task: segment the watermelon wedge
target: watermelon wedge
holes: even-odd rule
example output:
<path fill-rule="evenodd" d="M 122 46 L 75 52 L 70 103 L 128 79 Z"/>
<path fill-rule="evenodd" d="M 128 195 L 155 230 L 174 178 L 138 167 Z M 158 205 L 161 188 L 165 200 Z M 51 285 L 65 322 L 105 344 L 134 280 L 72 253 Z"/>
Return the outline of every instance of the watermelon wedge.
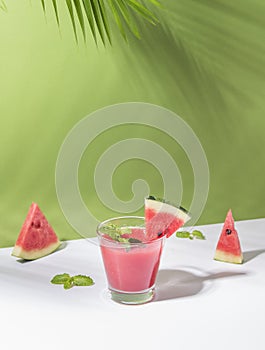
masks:
<path fill-rule="evenodd" d="M 190 215 L 185 209 L 181 207 L 177 207 L 170 204 L 153 196 L 149 196 L 149 197 L 145 199 L 145 217 L 146 231 L 146 235 L 150 240 L 159 238 L 163 236 L 170 237 L 174 233 L 190 219 Z"/>
<path fill-rule="evenodd" d="M 18 237 L 12 252 L 12 255 L 27 260 L 33 260 L 44 256 L 49 254 L 58 248 L 60 244 L 59 240 L 53 229 L 36 203 L 32 203 L 29 210 Z"/>
<path fill-rule="evenodd" d="M 231 263 L 241 264 L 243 261 L 243 256 L 237 231 L 236 231 L 233 218 L 231 208 L 227 214 L 220 236 L 217 245 L 214 257 L 215 260 Z"/>

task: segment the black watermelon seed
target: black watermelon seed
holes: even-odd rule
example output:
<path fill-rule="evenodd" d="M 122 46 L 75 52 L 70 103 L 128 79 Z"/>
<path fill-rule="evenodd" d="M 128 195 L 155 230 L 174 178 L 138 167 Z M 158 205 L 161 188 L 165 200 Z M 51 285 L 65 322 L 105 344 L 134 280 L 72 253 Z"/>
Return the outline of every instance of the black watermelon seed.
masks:
<path fill-rule="evenodd" d="M 230 235 L 232 232 L 230 229 L 226 229 L 226 234 Z"/>
<path fill-rule="evenodd" d="M 39 228 L 41 227 L 41 224 L 39 220 L 35 220 L 37 221 L 32 221 L 31 226 L 38 229 Z"/>
<path fill-rule="evenodd" d="M 153 196 L 151 194 L 148 198 L 147 196 L 147 199 L 154 200 L 155 200 L 157 199 Z"/>

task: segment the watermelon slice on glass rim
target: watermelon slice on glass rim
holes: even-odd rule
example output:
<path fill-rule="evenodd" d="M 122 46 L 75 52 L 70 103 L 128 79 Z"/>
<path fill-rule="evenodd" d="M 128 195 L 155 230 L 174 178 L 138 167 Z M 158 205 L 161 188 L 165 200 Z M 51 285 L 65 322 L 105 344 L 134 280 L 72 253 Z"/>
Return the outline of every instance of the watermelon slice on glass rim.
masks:
<path fill-rule="evenodd" d="M 153 196 L 149 196 L 149 197 L 145 199 L 145 215 L 146 235 L 150 241 L 151 240 L 164 236 L 169 237 L 177 231 L 181 227 L 190 219 L 190 215 L 185 208 L 175 206 L 163 200 L 157 198 Z"/>
<path fill-rule="evenodd" d="M 56 250 L 60 246 L 60 242 L 56 234 L 39 207 L 36 203 L 32 203 L 29 210 L 18 237 L 12 252 L 12 255 L 26 260 L 32 260 L 43 257 L 51 253 Z"/>
<path fill-rule="evenodd" d="M 234 221 L 231 209 L 230 209 L 227 214 L 220 236 L 217 244 L 215 252 L 214 259 L 217 260 L 230 263 L 235 263 L 239 264 L 243 263 L 243 256 L 241 248 L 240 242 L 237 231 L 235 227 Z"/>

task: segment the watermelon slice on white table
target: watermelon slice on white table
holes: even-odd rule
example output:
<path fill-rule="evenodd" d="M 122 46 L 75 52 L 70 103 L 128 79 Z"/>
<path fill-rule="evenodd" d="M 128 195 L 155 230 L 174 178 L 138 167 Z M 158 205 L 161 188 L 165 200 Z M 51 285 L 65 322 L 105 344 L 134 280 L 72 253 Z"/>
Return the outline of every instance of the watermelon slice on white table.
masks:
<path fill-rule="evenodd" d="M 227 214 L 220 236 L 217 244 L 214 259 L 217 260 L 230 263 L 234 263 L 241 264 L 243 261 L 243 256 L 241 248 L 240 242 L 237 231 L 235 227 L 234 221 L 231 209 L 230 209 Z"/>
<path fill-rule="evenodd" d="M 60 246 L 60 242 L 56 234 L 37 204 L 36 203 L 32 203 L 29 210 L 18 237 L 12 252 L 12 255 L 27 260 L 33 260 L 44 256 L 49 254 L 54 251 Z"/>
<path fill-rule="evenodd" d="M 146 234 L 149 240 L 156 239 L 163 236 L 170 237 L 174 233 L 190 219 L 190 215 L 185 209 L 181 207 L 177 207 L 153 196 L 149 196 L 149 197 L 145 199 L 145 214 Z"/>

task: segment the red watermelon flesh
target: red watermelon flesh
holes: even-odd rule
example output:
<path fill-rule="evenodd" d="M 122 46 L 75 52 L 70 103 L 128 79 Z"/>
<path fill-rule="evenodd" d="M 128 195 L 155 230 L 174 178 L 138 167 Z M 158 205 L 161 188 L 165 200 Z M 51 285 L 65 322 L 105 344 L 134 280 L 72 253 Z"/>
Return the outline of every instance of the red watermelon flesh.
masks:
<path fill-rule="evenodd" d="M 243 261 L 243 256 L 238 235 L 238 234 L 235 228 L 234 221 L 231 209 L 230 209 L 227 214 L 217 245 L 214 257 L 214 259 L 225 262 L 241 264 Z"/>
<path fill-rule="evenodd" d="M 14 256 L 28 260 L 33 260 L 44 256 L 49 254 L 58 248 L 60 242 L 56 234 L 39 207 L 36 203 L 32 203 L 29 210 L 18 237 L 13 250 L 12 253 Z"/>
<path fill-rule="evenodd" d="M 132 228 L 131 231 L 131 233 L 126 233 L 121 235 L 122 238 L 127 238 L 125 239 L 133 238 L 143 242 L 147 240 L 146 239 L 145 230 L 144 230 L 141 228 Z"/>
<path fill-rule="evenodd" d="M 174 206 L 168 203 L 158 200 L 153 197 L 145 199 L 145 216 L 146 234 L 149 239 L 155 239 L 163 236 L 170 237 L 174 233 L 190 219 L 190 217 L 186 210 Z"/>

